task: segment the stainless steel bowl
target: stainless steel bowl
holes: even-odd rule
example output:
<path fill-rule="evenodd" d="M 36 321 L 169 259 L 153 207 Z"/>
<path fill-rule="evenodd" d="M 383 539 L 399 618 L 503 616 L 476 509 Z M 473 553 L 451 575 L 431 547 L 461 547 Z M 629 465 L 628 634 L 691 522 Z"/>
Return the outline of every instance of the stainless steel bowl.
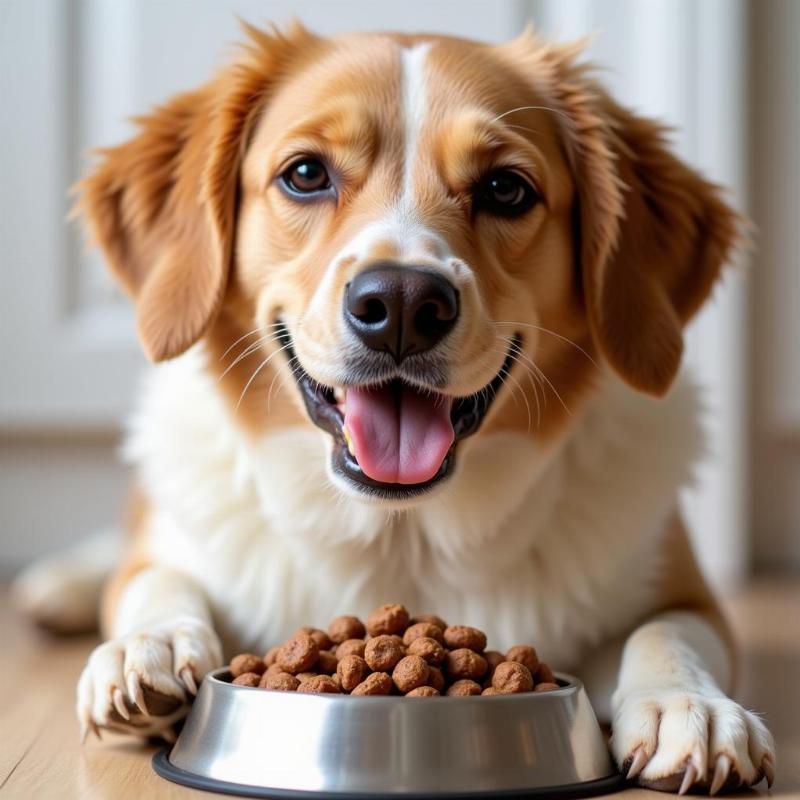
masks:
<path fill-rule="evenodd" d="M 201 684 L 200 692 L 172 751 L 155 754 L 154 767 L 162 776 L 186 785 L 231 793 L 275 798 L 321 796 L 339 798 L 455 797 L 588 795 L 618 788 L 621 778 L 613 767 L 601 731 L 581 683 L 571 676 L 559 674 L 562 689 L 544 693 L 483 697 L 440 698 L 356 697 L 288 693 L 231 685 L 225 668 L 209 674 Z"/>

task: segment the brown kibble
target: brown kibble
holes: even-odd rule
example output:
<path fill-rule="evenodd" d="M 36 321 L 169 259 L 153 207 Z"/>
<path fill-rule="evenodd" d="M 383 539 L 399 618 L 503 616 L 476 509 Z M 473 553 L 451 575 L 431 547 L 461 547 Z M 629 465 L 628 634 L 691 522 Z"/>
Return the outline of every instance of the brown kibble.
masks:
<path fill-rule="evenodd" d="M 484 633 L 478 629 L 473 627 L 461 625 L 448 626 L 444 631 L 444 642 L 451 650 L 466 648 L 478 652 L 484 651 L 486 645 L 486 637 Z"/>
<path fill-rule="evenodd" d="M 325 631 L 309 626 L 303 626 L 295 632 L 295 635 L 302 633 L 309 635 L 315 642 L 319 650 L 327 650 L 331 647 L 332 642 Z"/>
<path fill-rule="evenodd" d="M 348 655 L 338 662 L 336 673 L 339 679 L 340 686 L 344 691 L 349 692 L 356 688 L 364 679 L 369 670 L 367 663 L 361 656 L 355 655 Z"/>
<path fill-rule="evenodd" d="M 482 686 L 473 680 L 467 679 L 461 679 L 452 684 L 447 690 L 446 694 L 449 696 L 471 696 L 480 695 L 482 692 Z"/>
<path fill-rule="evenodd" d="M 340 660 L 349 655 L 356 655 L 364 658 L 366 643 L 363 639 L 348 639 L 338 645 L 336 651 L 336 656 L 338 660 Z"/>
<path fill-rule="evenodd" d="M 390 672 L 404 655 L 403 647 L 399 638 L 391 635 L 379 635 L 367 641 L 364 654 L 365 661 L 373 671 Z"/>
<path fill-rule="evenodd" d="M 316 666 L 317 673 L 332 675 L 336 672 L 338 660 L 335 654 L 326 650 L 320 651 Z"/>
<path fill-rule="evenodd" d="M 533 679 L 531 674 L 527 667 L 520 663 L 515 661 L 508 661 L 501 663 L 496 669 L 492 681 L 492 687 L 504 694 L 528 692 L 533 689 Z"/>
<path fill-rule="evenodd" d="M 498 665 L 506 660 L 504 654 L 493 650 L 488 650 L 483 653 L 483 657 L 487 662 L 488 668 L 486 677 L 490 679 Z"/>
<path fill-rule="evenodd" d="M 259 685 L 262 688 L 279 691 L 295 691 L 298 687 L 300 682 L 296 677 L 285 672 L 275 672 L 271 673 L 268 671 L 263 675 Z"/>
<path fill-rule="evenodd" d="M 417 614 L 410 621 L 411 624 L 424 623 L 429 623 L 438 627 L 443 631 L 448 627 L 446 622 L 436 615 L 430 614 Z"/>
<path fill-rule="evenodd" d="M 298 693 L 331 693 L 333 694 L 340 693 L 340 688 L 330 676 L 324 675 L 319 675 L 302 681 L 297 688 Z"/>
<path fill-rule="evenodd" d="M 268 667 L 265 674 L 277 674 L 285 671 L 276 663 L 274 663 Z"/>
<path fill-rule="evenodd" d="M 426 685 L 420 686 L 406 693 L 405 697 L 411 698 L 416 697 L 431 697 L 440 696 L 440 692 L 431 686 Z"/>
<path fill-rule="evenodd" d="M 535 683 L 556 683 L 556 678 L 551 668 L 545 662 L 540 662 L 534 675 L 534 679 Z"/>
<path fill-rule="evenodd" d="M 315 677 L 320 673 L 313 671 L 306 671 L 304 672 L 298 673 L 294 676 L 298 679 L 297 680 L 301 682 L 304 680 Z"/>
<path fill-rule="evenodd" d="M 348 616 L 344 615 L 336 617 L 332 620 L 328 627 L 328 635 L 331 641 L 338 644 L 351 639 L 363 639 L 366 633 L 366 629 L 361 620 L 354 616 Z"/>
<path fill-rule="evenodd" d="M 267 667 L 271 666 L 276 663 L 276 659 L 279 646 L 274 646 L 268 650 L 263 659 L 264 662 Z"/>
<path fill-rule="evenodd" d="M 482 656 L 470 649 L 464 648 L 459 648 L 448 653 L 446 659 L 447 673 L 453 679 L 469 679 L 476 680 L 482 677 L 487 670 L 488 666 L 486 661 Z"/>
<path fill-rule="evenodd" d="M 402 658 L 395 667 L 392 673 L 392 678 L 395 685 L 399 690 L 405 694 L 416 688 L 424 686 L 428 682 L 429 670 L 427 662 L 421 657 L 417 655 L 409 655 Z"/>
<path fill-rule="evenodd" d="M 555 690 L 561 688 L 557 683 L 551 682 L 544 682 L 537 684 L 534 688 L 534 692 L 545 692 Z"/>
<path fill-rule="evenodd" d="M 434 666 L 429 666 L 428 685 L 434 688 L 441 693 L 445 687 L 445 679 L 441 670 Z"/>
<path fill-rule="evenodd" d="M 298 632 L 279 648 L 276 658 L 276 662 L 284 671 L 294 674 L 310 670 L 316 664 L 319 654 L 319 649 L 317 644 L 311 636 L 303 632 Z"/>
<path fill-rule="evenodd" d="M 411 655 L 417 655 L 423 658 L 427 662 L 434 665 L 441 664 L 444 660 L 447 654 L 446 650 L 439 642 L 432 638 L 428 637 L 421 637 L 412 641 L 407 648 L 407 653 Z"/>
<path fill-rule="evenodd" d="M 507 651 L 505 661 L 515 661 L 526 666 L 533 676 L 540 663 L 535 648 L 527 645 L 516 645 Z"/>
<path fill-rule="evenodd" d="M 254 672 L 245 672 L 233 679 L 232 683 L 236 685 L 240 685 L 252 687 L 258 687 L 262 676 Z"/>
<path fill-rule="evenodd" d="M 486 687 L 481 693 L 482 696 L 487 696 L 499 695 L 503 693 L 492 687 Z"/>
<path fill-rule="evenodd" d="M 246 673 L 254 673 L 258 675 L 263 674 L 266 669 L 266 665 L 260 656 L 250 653 L 244 653 L 235 656 L 230 663 L 230 670 L 234 678 L 236 678 Z"/>
<path fill-rule="evenodd" d="M 356 696 L 368 696 L 389 695 L 393 686 L 392 678 L 385 672 L 374 672 L 367 676 L 365 680 L 359 684 L 352 690 L 351 695 Z"/>
<path fill-rule="evenodd" d="M 443 633 L 443 629 L 430 623 L 423 622 L 412 625 L 405 630 L 403 637 L 403 643 L 407 648 L 414 640 L 425 637 L 433 639 L 442 644 L 444 643 Z"/>
<path fill-rule="evenodd" d="M 402 634 L 408 626 L 410 620 L 408 612 L 402 604 L 385 604 L 374 610 L 369 616 L 366 626 L 368 631 L 371 636 Z"/>

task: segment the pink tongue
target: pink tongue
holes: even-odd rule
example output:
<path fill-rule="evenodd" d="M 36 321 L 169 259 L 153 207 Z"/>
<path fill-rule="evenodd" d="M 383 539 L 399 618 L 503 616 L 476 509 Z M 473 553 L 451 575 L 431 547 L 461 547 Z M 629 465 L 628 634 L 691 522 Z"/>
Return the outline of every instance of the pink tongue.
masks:
<path fill-rule="evenodd" d="M 452 399 L 433 393 L 422 393 L 409 386 L 387 386 L 377 388 L 355 387 L 347 389 L 345 401 L 345 424 L 350 434 L 358 463 L 365 474 L 374 480 L 387 483 L 412 484 L 422 483 L 433 478 L 438 471 L 454 439 L 454 433 L 450 418 Z"/>

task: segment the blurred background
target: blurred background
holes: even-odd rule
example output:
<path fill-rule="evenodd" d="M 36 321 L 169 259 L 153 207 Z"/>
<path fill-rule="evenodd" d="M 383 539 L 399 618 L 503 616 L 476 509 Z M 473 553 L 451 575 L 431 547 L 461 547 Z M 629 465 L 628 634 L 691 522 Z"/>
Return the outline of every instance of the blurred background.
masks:
<path fill-rule="evenodd" d="M 3 110 L 0 203 L 0 575 L 118 518 L 128 478 L 116 455 L 121 426 L 132 402 L 143 363 L 133 333 L 132 314 L 107 280 L 97 253 L 86 253 L 78 226 L 66 222 L 69 186 L 87 166 L 89 148 L 121 142 L 131 131 L 127 118 L 205 79 L 240 37 L 236 15 L 254 23 L 285 22 L 293 15 L 318 32 L 371 28 L 439 31 L 492 41 L 511 39 L 531 20 L 541 34 L 563 41 L 595 32 L 587 53 L 612 91 L 629 106 L 674 125 L 677 153 L 731 190 L 735 203 L 756 223 L 753 251 L 740 257 L 688 334 L 688 361 L 707 388 L 707 417 L 712 445 L 695 487 L 683 499 L 703 566 L 715 584 L 731 588 L 759 569 L 800 570 L 800 156 L 800 1 L 780 0 L 407 0 L 401 3 L 341 0 L 0 0 L 0 49 Z"/>

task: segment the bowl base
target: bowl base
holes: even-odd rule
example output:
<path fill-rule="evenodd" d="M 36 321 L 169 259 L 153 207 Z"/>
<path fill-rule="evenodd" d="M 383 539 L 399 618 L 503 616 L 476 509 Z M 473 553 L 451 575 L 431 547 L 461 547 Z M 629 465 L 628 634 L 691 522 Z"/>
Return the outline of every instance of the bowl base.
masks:
<path fill-rule="evenodd" d="M 165 748 L 153 754 L 152 765 L 157 774 L 173 782 L 192 788 L 243 797 L 266 798 L 273 800 L 321 800 L 326 797 L 332 800 L 424 800 L 432 798 L 439 800 L 487 800 L 507 798 L 578 798 L 600 795 L 621 789 L 625 783 L 622 775 L 617 773 L 601 779 L 567 785 L 496 791 L 413 793 L 400 792 L 379 794 L 373 792 L 365 793 L 295 790 L 279 789 L 247 785 L 213 779 L 178 768 L 169 761 L 169 748 Z"/>

